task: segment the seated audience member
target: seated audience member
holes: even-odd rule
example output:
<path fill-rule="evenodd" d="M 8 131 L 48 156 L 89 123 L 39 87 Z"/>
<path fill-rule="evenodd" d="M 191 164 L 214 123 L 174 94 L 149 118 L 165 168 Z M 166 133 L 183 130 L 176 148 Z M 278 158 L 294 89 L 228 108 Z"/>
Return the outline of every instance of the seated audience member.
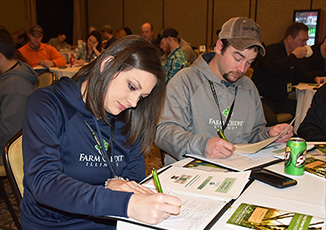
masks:
<path fill-rule="evenodd" d="M 179 44 L 180 40 L 178 37 L 178 33 L 175 29 L 171 28 L 166 28 L 168 29 L 163 30 L 160 36 L 161 38 L 160 44 L 160 48 L 164 51 L 165 54 L 164 54 L 162 62 L 163 69 L 166 75 L 166 83 L 168 83 L 173 76 L 184 67 L 187 67 L 187 63 L 186 58 L 182 50 L 181 49 Z"/>
<path fill-rule="evenodd" d="M 26 106 L 26 114 L 23 132 L 24 183 L 24 196 L 20 205 L 22 229 L 115 229 L 114 223 L 97 219 L 96 217 L 109 215 L 133 218 L 151 224 L 156 224 L 161 222 L 172 214 L 176 215 L 180 213 L 181 200 L 168 194 L 156 193 L 138 183 L 145 177 L 144 153 L 148 154 L 153 143 L 155 128 L 164 102 L 165 78 L 157 52 L 149 42 L 140 36 L 127 36 L 119 40 L 102 53 L 96 60 L 80 70 L 72 79 L 65 77 L 51 86 L 39 89 L 32 94 Z"/>
<path fill-rule="evenodd" d="M 145 38 L 149 41 L 153 43 L 155 42 L 154 35 L 154 28 L 152 24 L 148 22 L 147 22 L 143 24 L 142 23 L 141 30 L 141 36 Z"/>
<path fill-rule="evenodd" d="M 258 53 L 265 54 L 265 50 L 262 44 L 262 36 L 260 27 L 253 20 L 243 17 L 229 19 L 222 27 L 214 52 L 202 54 L 193 64 L 177 73 L 168 84 L 164 108 L 157 129 L 155 140 L 157 146 L 168 153 L 165 157 L 165 164 L 182 159 L 184 154 L 196 154 L 205 156 L 209 158 L 227 158 L 236 150 L 233 144 L 246 143 L 253 143 L 279 135 L 289 124 L 279 124 L 273 127 L 265 127 L 266 123 L 259 94 L 253 82 L 244 74 L 255 59 Z M 293 126 L 288 133 L 276 142 L 286 142 L 293 134 Z M 217 128 L 222 128 L 227 141 L 217 136 Z"/>
<path fill-rule="evenodd" d="M 82 64 L 88 63 L 94 60 L 101 53 L 102 49 L 102 43 L 101 36 L 100 32 L 96 31 L 92 31 L 87 37 L 86 40 L 86 44 L 81 44 L 81 46 L 76 47 L 74 57 L 75 55 L 75 63 L 78 65 L 84 65 Z"/>
<path fill-rule="evenodd" d="M 105 25 L 104 27 L 103 25 L 102 31 L 101 29 L 103 40 L 103 48 L 106 49 L 114 42 L 118 39 L 113 35 L 113 31 L 111 26 L 109 25 Z"/>
<path fill-rule="evenodd" d="M 313 52 L 312 56 L 301 61 L 300 64 L 303 65 L 303 68 L 310 79 L 315 79 L 315 81 L 322 84 L 326 82 L 326 38 L 325 36 L 321 43 L 313 45 L 312 48 Z"/>
<path fill-rule="evenodd" d="M 66 66 L 66 60 L 55 48 L 51 46 L 41 42 L 43 37 L 43 29 L 40 25 L 35 25 L 30 27 L 28 35 L 29 39 L 28 43 L 20 48 L 19 51 L 25 58 L 28 64 L 33 67 L 40 65 L 47 68 L 57 66 Z"/>
<path fill-rule="evenodd" d="M 69 49 L 72 47 L 64 40 L 67 38 L 65 34 L 63 33 L 59 33 L 57 37 L 53 38 L 50 39 L 47 44 L 52 46 L 58 50 L 63 49 Z"/>
<path fill-rule="evenodd" d="M 25 105 L 29 96 L 35 90 L 38 77 L 35 71 L 28 65 L 23 62 L 17 60 L 15 56 L 15 45 L 9 32 L 4 29 L 0 29 L 0 165 L 2 165 L 2 155 L 4 146 L 23 126 L 23 122 L 25 111 Z"/>
<path fill-rule="evenodd" d="M 182 51 L 184 52 L 187 62 L 190 64 L 194 62 L 197 56 L 196 55 L 196 54 L 193 49 L 190 43 L 186 41 L 182 38 L 180 38 L 180 42 L 179 44 Z"/>
<path fill-rule="evenodd" d="M 127 35 L 124 29 L 120 29 L 116 31 L 115 34 L 116 39 L 119 39 L 123 37 L 127 36 Z"/>
<path fill-rule="evenodd" d="M 15 44 L 16 48 L 17 49 L 18 49 L 24 45 L 27 44 L 28 40 L 29 40 L 28 37 L 27 33 L 24 29 L 20 28 L 16 30 L 12 33 L 13 40 Z"/>
<path fill-rule="evenodd" d="M 127 35 L 132 35 L 133 34 L 130 28 L 128 27 L 123 28 L 124 30 Z"/>
<path fill-rule="evenodd" d="M 281 113 L 290 113 L 294 118 L 295 114 L 296 104 L 295 91 L 292 91 L 292 85 L 297 84 L 300 82 L 314 82 L 314 79 L 309 79 L 304 76 L 304 72 L 300 64 L 299 60 L 304 58 L 307 52 L 307 50 L 305 46 L 308 39 L 308 27 L 302 23 L 293 23 L 287 28 L 283 37 L 283 40 L 277 43 L 266 46 L 266 53 L 265 57 L 259 56 L 257 60 L 252 78 L 253 81 L 257 87 L 262 99 L 265 108 L 270 110 L 270 113 L 265 114 L 269 124 L 273 125 L 276 121 L 277 123 L 276 114 Z"/>
<path fill-rule="evenodd" d="M 300 125 L 298 131 L 298 136 L 303 138 L 307 141 L 321 141 L 325 142 L 326 140 L 326 88 L 326 84 L 324 84 L 321 88 L 317 90 L 312 101 L 311 107 L 310 107 L 304 120 Z"/>
<path fill-rule="evenodd" d="M 88 34 L 93 33 L 91 32 L 96 31 L 96 28 L 94 26 L 90 26 L 88 30 Z"/>

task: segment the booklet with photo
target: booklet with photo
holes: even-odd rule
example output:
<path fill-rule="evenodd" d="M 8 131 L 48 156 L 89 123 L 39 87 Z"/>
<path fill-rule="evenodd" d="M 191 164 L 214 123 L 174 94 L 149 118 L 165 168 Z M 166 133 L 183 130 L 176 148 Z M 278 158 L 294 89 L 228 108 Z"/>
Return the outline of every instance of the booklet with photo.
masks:
<path fill-rule="evenodd" d="M 158 175 L 164 193 L 165 190 L 188 195 L 199 197 L 209 198 L 210 199 L 227 201 L 237 198 L 243 190 L 246 184 L 248 183 L 251 171 L 241 172 L 211 172 L 200 170 L 193 169 L 189 168 L 175 167 L 171 167 L 166 170 Z M 156 188 L 152 180 L 148 180 L 144 185 L 150 188 Z"/>
<path fill-rule="evenodd" d="M 267 230 L 271 229 L 286 230 L 299 230 L 318 229 L 322 229 L 325 224 L 325 219 L 320 218 L 309 215 L 302 214 L 293 212 L 280 210 L 267 207 L 259 206 L 251 204 L 242 203 L 235 211 L 226 223 L 241 226 L 251 229 L 262 229 Z"/>

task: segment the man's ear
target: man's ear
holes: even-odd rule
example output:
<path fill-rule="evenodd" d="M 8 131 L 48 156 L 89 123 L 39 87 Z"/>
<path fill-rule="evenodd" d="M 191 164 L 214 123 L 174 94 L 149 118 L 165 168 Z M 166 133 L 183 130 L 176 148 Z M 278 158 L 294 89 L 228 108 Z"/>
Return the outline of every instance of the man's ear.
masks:
<path fill-rule="evenodd" d="M 109 56 L 107 57 L 102 61 L 100 69 L 100 72 L 102 72 L 107 64 L 115 58 L 113 56 Z"/>
<path fill-rule="evenodd" d="M 221 51 L 223 47 L 223 44 L 221 40 L 217 40 L 216 46 L 215 47 L 215 51 L 217 54 L 221 54 Z"/>

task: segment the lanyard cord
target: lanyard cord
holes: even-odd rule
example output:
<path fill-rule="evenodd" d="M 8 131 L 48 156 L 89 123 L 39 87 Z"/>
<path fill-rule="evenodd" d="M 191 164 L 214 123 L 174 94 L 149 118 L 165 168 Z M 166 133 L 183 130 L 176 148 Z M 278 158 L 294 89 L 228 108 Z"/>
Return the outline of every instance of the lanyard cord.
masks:
<path fill-rule="evenodd" d="M 114 154 L 113 141 L 115 126 L 115 120 L 111 118 L 110 137 L 106 154 L 105 155 L 104 149 L 105 151 L 105 147 L 103 142 L 104 140 L 102 137 L 101 131 L 100 131 L 98 123 L 94 116 L 93 115 L 93 119 L 96 125 L 96 128 L 99 135 L 99 138 L 96 134 L 92 128 L 84 118 L 84 122 L 89 129 L 92 134 L 95 141 L 99 149 L 99 151 L 105 163 L 106 161 L 113 176 L 113 177 L 117 177 L 116 176 L 115 172 L 116 168 L 114 160 Z"/>
<path fill-rule="evenodd" d="M 235 94 L 234 99 L 230 108 L 229 112 L 227 116 L 227 118 L 224 124 L 223 123 L 223 119 L 222 112 L 221 112 L 218 100 L 216 93 L 215 88 L 212 81 L 210 80 L 208 80 L 210 85 L 213 96 L 219 110 L 220 117 L 222 126 L 222 131 L 224 131 L 228 124 L 230 120 L 233 110 L 236 98 L 237 92 L 237 87 L 235 87 Z"/>

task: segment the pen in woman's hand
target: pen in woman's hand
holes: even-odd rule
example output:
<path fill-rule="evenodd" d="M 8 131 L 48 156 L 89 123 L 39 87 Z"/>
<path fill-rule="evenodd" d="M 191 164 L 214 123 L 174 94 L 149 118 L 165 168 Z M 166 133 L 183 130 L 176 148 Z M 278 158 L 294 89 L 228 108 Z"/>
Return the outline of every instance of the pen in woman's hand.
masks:
<path fill-rule="evenodd" d="M 154 182 L 155 185 L 159 193 L 163 193 L 162 189 L 157 173 L 155 168 L 152 169 L 152 174 Z"/>

